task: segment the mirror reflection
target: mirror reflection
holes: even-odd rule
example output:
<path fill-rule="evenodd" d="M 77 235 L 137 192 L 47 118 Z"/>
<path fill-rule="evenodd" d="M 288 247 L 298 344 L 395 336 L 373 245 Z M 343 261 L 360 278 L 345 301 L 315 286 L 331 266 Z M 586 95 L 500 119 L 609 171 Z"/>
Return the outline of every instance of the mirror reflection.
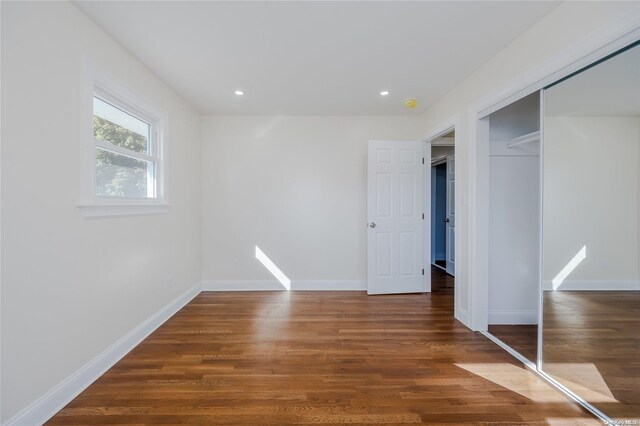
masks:
<path fill-rule="evenodd" d="M 640 47 L 634 47 L 544 90 L 543 151 L 543 258 L 542 281 L 543 292 L 542 353 L 541 367 L 544 372 L 612 419 L 620 421 L 640 419 L 640 241 L 639 237 L 640 171 Z"/>

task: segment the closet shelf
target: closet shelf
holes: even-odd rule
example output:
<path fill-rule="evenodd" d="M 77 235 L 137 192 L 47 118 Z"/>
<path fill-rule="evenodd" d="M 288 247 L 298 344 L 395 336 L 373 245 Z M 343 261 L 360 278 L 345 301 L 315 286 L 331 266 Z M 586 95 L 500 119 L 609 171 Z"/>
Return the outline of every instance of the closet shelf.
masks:
<path fill-rule="evenodd" d="M 536 131 L 531 133 L 511 139 L 509 143 L 507 144 L 507 148 L 511 148 L 528 143 L 540 141 L 540 131 Z"/>

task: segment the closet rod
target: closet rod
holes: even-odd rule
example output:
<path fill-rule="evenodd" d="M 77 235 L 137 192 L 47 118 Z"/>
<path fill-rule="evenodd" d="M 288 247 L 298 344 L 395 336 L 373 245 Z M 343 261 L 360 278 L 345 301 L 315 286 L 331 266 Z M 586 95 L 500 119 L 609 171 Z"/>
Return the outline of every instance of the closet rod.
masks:
<path fill-rule="evenodd" d="M 540 131 L 536 131 L 531 133 L 511 139 L 511 141 L 507 144 L 507 148 L 511 148 L 528 143 L 535 142 L 540 140 Z"/>

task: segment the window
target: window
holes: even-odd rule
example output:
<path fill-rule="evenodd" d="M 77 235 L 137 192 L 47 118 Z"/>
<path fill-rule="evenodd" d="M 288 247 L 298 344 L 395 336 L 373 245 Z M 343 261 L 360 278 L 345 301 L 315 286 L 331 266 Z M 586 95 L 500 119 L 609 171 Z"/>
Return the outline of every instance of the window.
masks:
<path fill-rule="evenodd" d="M 87 137 L 83 139 L 86 154 L 84 158 L 85 163 L 84 202 L 80 205 L 83 217 L 101 217 L 145 214 L 164 213 L 168 211 L 165 186 L 166 182 L 165 170 L 166 128 L 166 115 L 137 94 L 124 87 L 92 66 L 88 65 L 87 109 L 91 112 L 85 115 L 87 128 Z"/>
<path fill-rule="evenodd" d="M 100 197 L 156 198 L 155 182 L 155 168 L 160 159 L 155 156 L 157 149 L 153 149 L 155 132 L 151 124 L 111 104 L 98 94 L 93 97 L 93 118 L 92 122 L 94 141 L 96 145 L 96 157 L 95 194 Z"/>

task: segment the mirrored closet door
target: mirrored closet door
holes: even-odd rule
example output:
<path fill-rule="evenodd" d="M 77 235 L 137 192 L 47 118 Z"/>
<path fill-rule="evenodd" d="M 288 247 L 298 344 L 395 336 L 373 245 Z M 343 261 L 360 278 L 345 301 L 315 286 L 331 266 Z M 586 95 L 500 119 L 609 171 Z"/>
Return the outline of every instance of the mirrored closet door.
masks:
<path fill-rule="evenodd" d="M 542 219 L 542 334 L 539 368 L 551 378 L 613 420 L 620 421 L 640 419 L 640 117 L 640 46 L 634 46 L 543 90 L 542 160 L 543 164 Z"/>

